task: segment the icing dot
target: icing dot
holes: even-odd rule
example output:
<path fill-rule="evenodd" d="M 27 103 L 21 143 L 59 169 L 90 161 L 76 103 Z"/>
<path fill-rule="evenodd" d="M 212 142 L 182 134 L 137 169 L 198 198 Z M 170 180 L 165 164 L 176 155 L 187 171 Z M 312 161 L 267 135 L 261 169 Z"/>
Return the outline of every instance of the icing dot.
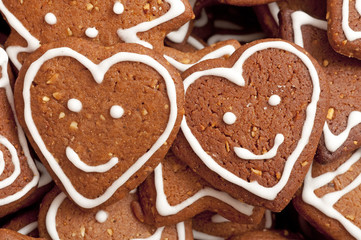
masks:
<path fill-rule="evenodd" d="M 53 25 L 57 23 L 57 19 L 56 16 L 52 13 L 47 13 L 44 18 L 46 23 L 50 24 L 48 25 Z"/>
<path fill-rule="evenodd" d="M 101 210 L 99 211 L 98 211 L 95 217 L 98 222 L 100 223 L 104 223 L 108 218 L 108 213 L 102 210 Z"/>
<path fill-rule="evenodd" d="M 85 32 L 86 36 L 90 38 L 94 38 L 97 37 L 98 33 L 98 30 L 94 27 L 92 28 L 87 28 Z"/>
<path fill-rule="evenodd" d="M 223 120 L 226 124 L 230 125 L 234 124 L 237 118 L 235 114 L 231 112 L 228 112 L 223 115 Z"/>
<path fill-rule="evenodd" d="M 113 9 L 114 13 L 120 15 L 118 14 L 122 14 L 124 12 L 124 8 L 123 4 L 118 1 L 117 0 L 114 4 Z"/>
<path fill-rule="evenodd" d="M 272 95 L 269 99 L 268 104 L 269 102 L 269 105 L 273 106 L 277 106 L 279 103 L 280 105 L 281 99 L 278 95 Z"/>
<path fill-rule="evenodd" d="M 80 112 L 82 109 L 82 102 L 77 99 L 73 99 L 75 98 L 68 100 L 67 106 L 70 111 L 75 112 Z"/>
<path fill-rule="evenodd" d="M 124 109 L 121 106 L 117 105 L 113 105 L 110 110 L 110 113 L 111 117 L 115 118 L 116 119 L 121 118 L 124 113 Z"/>

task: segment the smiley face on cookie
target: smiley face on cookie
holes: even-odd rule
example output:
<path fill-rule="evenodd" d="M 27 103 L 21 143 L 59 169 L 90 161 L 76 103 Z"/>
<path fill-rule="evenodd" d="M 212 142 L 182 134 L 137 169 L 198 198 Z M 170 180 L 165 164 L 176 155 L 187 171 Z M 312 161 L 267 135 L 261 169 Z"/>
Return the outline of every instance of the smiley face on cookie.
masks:
<path fill-rule="evenodd" d="M 248 198 L 250 192 L 259 198 L 262 203 L 275 210 L 284 207 L 270 202 L 291 196 L 282 196 L 289 183 L 290 179 L 295 178 L 300 182 L 306 172 L 307 166 L 315 151 L 322 129 L 314 130 L 321 126 L 326 104 L 324 100 L 323 85 L 317 63 L 310 59 L 303 51 L 291 44 L 283 41 L 271 40 L 267 41 L 258 41 L 240 48 L 227 60 L 215 60 L 202 63 L 184 73 L 184 83 L 186 92 L 185 115 L 181 126 L 184 137 L 180 136 L 173 150 L 175 154 L 197 171 L 203 177 L 216 187 L 228 192 L 251 204 L 255 202 Z M 184 153 L 189 147 L 193 150 L 193 154 Z M 302 172 L 294 176 L 294 170 Z M 241 196 L 248 192 L 245 198 Z"/>
<path fill-rule="evenodd" d="M 165 60 L 153 51 L 135 44 L 121 44 L 110 48 L 106 48 L 82 39 L 59 42 L 44 47 L 28 61 L 26 67 L 20 74 L 20 82 L 16 85 L 19 114 L 33 145 L 45 166 L 57 183 L 79 206 L 86 208 L 91 208 L 107 202 L 111 198 L 120 197 L 140 184 L 164 156 L 171 144 L 179 127 L 181 114 L 178 110 L 182 105 L 182 84 L 178 72 L 167 65 Z"/>

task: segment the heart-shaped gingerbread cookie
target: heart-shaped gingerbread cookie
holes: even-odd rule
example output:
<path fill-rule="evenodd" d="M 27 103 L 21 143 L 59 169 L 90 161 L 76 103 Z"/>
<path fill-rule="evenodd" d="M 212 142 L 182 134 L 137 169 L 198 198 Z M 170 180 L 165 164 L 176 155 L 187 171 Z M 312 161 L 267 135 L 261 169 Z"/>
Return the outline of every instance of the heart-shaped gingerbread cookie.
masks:
<path fill-rule="evenodd" d="M 165 155 L 172 143 L 178 130 L 182 113 L 183 97 L 182 83 L 178 72 L 167 63 L 162 57 L 151 50 L 136 44 L 120 44 L 109 48 L 81 39 L 72 39 L 43 46 L 29 58 L 20 73 L 16 86 L 16 107 L 31 142 L 45 166 L 62 190 L 66 192 L 70 198 L 83 208 L 91 208 L 113 199 L 118 199 L 141 183 Z"/>
<path fill-rule="evenodd" d="M 181 126 L 182 132 L 177 139 L 173 151 L 183 161 L 214 186 L 252 205 L 263 206 L 274 211 L 280 211 L 285 207 L 301 184 L 314 155 L 320 137 L 328 103 L 328 89 L 319 66 L 304 50 L 291 43 L 280 40 L 261 40 L 242 46 L 227 60 L 211 60 L 200 63 L 183 74 L 186 94 L 185 113 Z"/>

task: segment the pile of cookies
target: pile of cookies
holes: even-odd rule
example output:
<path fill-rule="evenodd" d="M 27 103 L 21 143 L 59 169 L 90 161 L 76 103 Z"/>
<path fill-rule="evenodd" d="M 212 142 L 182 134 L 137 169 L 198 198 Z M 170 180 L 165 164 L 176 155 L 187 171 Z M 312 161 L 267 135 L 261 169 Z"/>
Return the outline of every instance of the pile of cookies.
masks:
<path fill-rule="evenodd" d="M 335 0 L 178 0 L 70 0 L 64 1 L 42 0 L 0 0 L 0 9 L 2 16 L 0 40 L 0 102 L 0 239 L 116 239 L 241 240 L 254 239 L 361 239 L 361 99 L 361 1 Z"/>

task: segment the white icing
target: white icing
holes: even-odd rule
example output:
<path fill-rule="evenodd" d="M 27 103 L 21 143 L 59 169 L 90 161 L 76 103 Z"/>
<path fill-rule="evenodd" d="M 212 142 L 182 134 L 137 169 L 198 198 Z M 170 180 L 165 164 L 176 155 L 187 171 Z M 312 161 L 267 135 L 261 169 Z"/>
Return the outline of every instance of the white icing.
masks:
<path fill-rule="evenodd" d="M 187 44 L 188 43 L 192 46 L 198 50 L 200 50 L 204 48 L 205 46 L 199 41 L 195 38 L 191 36 L 189 36 L 187 40 Z"/>
<path fill-rule="evenodd" d="M 85 35 L 90 38 L 94 38 L 98 36 L 98 30 L 94 27 L 90 28 L 87 28 L 85 32 Z"/>
<path fill-rule="evenodd" d="M 82 102 L 77 99 L 71 98 L 73 99 L 69 99 L 67 103 L 67 106 L 70 111 L 78 113 L 79 112 L 82 110 Z"/>
<path fill-rule="evenodd" d="M 52 179 L 50 175 L 47 171 L 43 164 L 40 162 L 36 160 L 35 159 L 35 163 L 40 173 L 40 177 L 38 185 L 38 188 L 40 188 L 52 182 Z"/>
<path fill-rule="evenodd" d="M 287 183 L 295 163 L 305 147 L 308 143 L 313 127 L 317 109 L 317 105 L 321 92 L 317 70 L 308 56 L 287 42 L 274 40 L 274 41 L 263 42 L 253 46 L 244 51 L 233 67 L 229 68 L 224 67 L 205 70 L 196 72 L 187 77 L 184 81 L 185 92 L 197 79 L 203 76 L 212 75 L 225 78 L 238 86 L 244 86 L 245 82 L 242 75 L 243 73 L 243 65 L 246 60 L 255 53 L 267 49 L 273 48 L 285 50 L 299 57 L 308 69 L 312 80 L 313 90 L 311 101 L 307 107 L 306 112 L 306 118 L 302 130 L 301 137 L 296 147 L 288 157 L 283 170 L 282 176 L 278 183 L 271 187 L 265 187 L 261 185 L 256 181 L 249 182 L 239 177 L 233 173 L 219 165 L 202 147 L 187 125 L 186 117 L 184 115 L 181 125 L 182 131 L 193 150 L 197 155 L 209 169 L 215 172 L 226 180 L 241 187 L 258 196 L 270 200 L 274 200 L 279 192 L 282 190 Z"/>
<path fill-rule="evenodd" d="M 200 28 L 201 27 L 205 26 L 208 22 L 208 17 L 206 12 L 205 9 L 202 9 L 200 18 L 195 20 L 194 23 L 194 27 Z"/>
<path fill-rule="evenodd" d="M 214 223 L 222 223 L 229 222 L 231 221 L 218 214 L 216 214 L 211 217 L 211 221 Z"/>
<path fill-rule="evenodd" d="M 257 33 L 243 34 L 216 34 L 212 36 L 207 40 L 207 44 L 211 45 L 216 43 L 219 42 L 228 40 L 232 39 L 236 40 L 240 42 L 250 42 L 259 39 L 265 38 L 266 36 L 266 34 L 261 32 L 255 32 Z"/>
<path fill-rule="evenodd" d="M 8 57 L 5 51 L 0 47 L 0 63 L 1 69 L 0 88 L 4 88 L 6 93 L 7 99 L 12 111 L 16 125 L 18 138 L 23 152 L 26 158 L 26 162 L 33 175 L 33 177 L 22 189 L 17 192 L 13 194 L 0 199 L 0 206 L 2 206 L 15 202 L 23 197 L 32 189 L 38 184 L 39 180 L 39 174 L 34 162 L 31 156 L 24 133 L 18 121 L 17 117 L 15 113 L 14 100 L 13 93 L 10 85 L 8 73 Z M 15 180 L 14 176 L 19 176 L 21 171 L 20 164 L 16 148 L 4 137 L 0 135 L 0 144 L 4 145 L 10 152 L 12 161 L 14 166 L 14 170 L 12 174 L 7 178 L 3 179 L 0 183 L 0 190 L 5 187 L 11 185 Z M 0 9 L 2 3 L 0 1 Z M 4 159 L 1 160 L 4 161 Z"/>
<path fill-rule="evenodd" d="M 124 113 L 124 109 L 121 106 L 117 105 L 113 105 L 110 110 L 110 114 L 112 118 L 117 119 L 121 118 L 122 117 Z"/>
<path fill-rule="evenodd" d="M 55 197 L 50 205 L 50 206 L 46 215 L 46 217 L 45 222 L 47 231 L 51 239 L 56 240 L 60 240 L 59 234 L 58 234 L 56 226 L 57 226 L 56 216 L 60 206 L 67 197 L 64 193 L 61 193 Z M 153 235 L 147 238 L 142 238 L 130 239 L 133 240 L 161 240 L 162 233 L 165 227 L 161 227 L 157 229 Z M 181 222 L 176 225 L 178 237 L 178 240 L 186 240 L 185 237 L 186 236 L 184 222 Z M 108 213 L 107 213 L 103 211 L 99 211 L 96 215 L 100 214 L 100 222 L 97 218 L 96 220 L 101 223 L 105 222 L 108 217 Z"/>
<path fill-rule="evenodd" d="M 180 71 L 183 72 L 187 70 L 187 69 L 200 62 L 205 60 L 219 58 L 224 56 L 233 54 L 235 50 L 236 50 L 234 46 L 230 45 L 226 45 L 213 51 L 207 54 L 198 61 L 194 63 L 190 64 L 184 64 L 178 61 L 173 58 L 166 55 L 164 55 L 164 56 L 168 62 Z"/>
<path fill-rule="evenodd" d="M 145 164 L 148 160 L 167 140 L 171 132 L 174 127 L 178 112 L 176 95 L 177 96 L 174 82 L 167 69 L 150 56 L 127 52 L 121 52 L 114 55 L 98 64 L 95 64 L 83 55 L 67 47 L 49 50 L 43 55 L 31 64 L 25 75 L 23 92 L 24 106 L 24 119 L 31 135 L 43 155 L 47 161 L 50 167 L 57 176 L 64 186 L 66 190 L 73 200 L 80 206 L 84 208 L 93 208 L 107 201 L 116 191 L 120 187 L 136 172 Z M 81 63 L 91 72 L 94 79 L 98 84 L 102 83 L 105 74 L 111 66 L 119 62 L 128 61 L 140 62 L 149 66 L 156 70 L 165 81 L 168 96 L 170 104 L 170 113 L 168 123 L 163 133 L 148 151 L 144 154 L 128 169 L 101 195 L 93 199 L 87 198 L 79 193 L 74 187 L 72 183 L 52 154 L 48 150 L 43 140 L 40 135 L 38 130 L 32 117 L 30 89 L 36 75 L 43 63 L 50 59 L 64 56 L 72 57 Z"/>
<path fill-rule="evenodd" d="M 279 25 L 279 21 L 278 14 L 280 10 L 279 6 L 278 6 L 277 2 L 271 2 L 273 3 L 269 3 L 268 6 L 270 12 L 273 18 L 277 25 Z"/>
<path fill-rule="evenodd" d="M 297 11 L 291 14 L 293 28 L 294 38 L 294 43 L 302 47 L 304 47 L 303 36 L 301 27 L 304 25 L 309 25 L 325 30 L 327 30 L 327 22 L 322 20 L 316 19 L 301 11 Z"/>
<path fill-rule="evenodd" d="M 108 220 L 109 214 L 105 211 L 101 210 L 97 212 L 95 218 L 98 221 L 96 222 L 102 223 L 106 222 L 107 218 Z"/>
<path fill-rule="evenodd" d="M 237 156 L 242 159 L 253 160 L 261 160 L 274 158 L 277 154 L 278 149 L 280 145 L 284 142 L 284 138 L 283 134 L 277 134 L 274 140 L 274 145 L 267 153 L 260 155 L 256 155 L 251 152 L 247 149 L 240 147 L 234 147 L 234 150 Z"/>
<path fill-rule="evenodd" d="M 319 198 L 314 191 L 319 188 L 331 182 L 338 176 L 343 174 L 347 172 L 353 164 L 360 160 L 361 156 L 361 147 L 345 162 L 338 167 L 335 171 L 331 172 L 327 172 L 321 175 L 316 177 L 312 177 L 312 164 L 309 170 L 304 181 L 304 185 L 302 195 L 303 201 L 308 204 L 316 208 L 327 216 L 336 220 L 354 237 L 357 239 L 360 239 L 361 233 L 361 229 L 334 208 L 334 204 L 340 200 L 344 196 L 356 188 L 360 186 L 361 182 L 361 173 L 350 183 L 345 187 L 343 189 L 328 193 Z"/>
<path fill-rule="evenodd" d="M 17 232 L 24 235 L 27 235 L 36 229 L 37 229 L 38 225 L 38 224 L 37 220 L 36 222 L 33 222 L 25 226 L 19 230 Z"/>
<path fill-rule="evenodd" d="M 57 19 L 55 15 L 52 13 L 47 13 L 44 18 L 45 22 L 50 25 L 53 25 L 57 23 Z"/>
<path fill-rule="evenodd" d="M 4 152 L 0 151 L 0 176 L 1 176 L 5 168 L 5 162 L 4 158 L 3 153 Z"/>
<path fill-rule="evenodd" d="M 214 236 L 201 232 L 194 230 L 193 231 L 193 235 L 194 239 L 201 240 L 224 240 L 226 239 L 221 237 L 215 236 Z"/>
<path fill-rule="evenodd" d="M 272 218 L 272 212 L 269 210 L 265 210 L 265 229 L 270 229 L 272 226 L 273 221 Z"/>
<path fill-rule="evenodd" d="M 176 214 L 197 201 L 202 198 L 208 196 L 215 198 L 229 205 L 239 212 L 248 216 L 252 216 L 254 207 L 250 205 L 244 203 L 232 197 L 228 194 L 224 192 L 219 191 L 212 188 L 208 187 L 202 189 L 192 196 L 177 205 L 171 206 L 168 201 L 164 191 L 163 178 L 162 168 L 162 164 L 159 164 L 154 171 L 154 175 L 155 187 L 157 195 L 156 200 L 156 208 L 158 212 L 161 216 L 168 216 Z"/>
<path fill-rule="evenodd" d="M 30 33 L 18 19 L 6 8 L 2 0 L 0 0 L 0 11 L 2 12 L 10 26 L 22 37 L 27 41 L 27 47 L 16 46 L 12 46 L 8 47 L 7 48 L 6 50 L 12 62 L 17 69 L 19 71 L 22 65 L 17 58 L 19 53 L 24 52 L 28 53 L 32 52 L 37 49 L 40 45 L 40 41 L 30 34 Z"/>
<path fill-rule="evenodd" d="M 361 31 L 354 31 L 349 25 L 349 6 L 350 0 L 343 0 L 342 13 L 342 28 L 346 38 L 347 38 L 348 41 L 353 41 L 358 39 L 361 38 Z M 355 0 L 355 7 L 359 14 L 361 14 L 361 1 L 359 0 Z"/>
<path fill-rule="evenodd" d="M 131 27 L 127 29 L 118 29 L 117 32 L 118 36 L 125 42 L 130 43 L 137 43 L 149 48 L 153 48 L 153 46 L 149 43 L 145 41 L 140 39 L 137 35 L 137 33 L 141 32 L 145 32 L 153 28 L 173 19 L 179 16 L 185 12 L 185 7 L 184 3 L 180 0 L 166 0 L 163 2 L 167 2 L 170 6 L 170 8 L 167 13 L 166 13 L 158 18 L 155 19 L 150 21 L 140 23 L 135 26 Z"/>
<path fill-rule="evenodd" d="M 116 1 L 113 6 L 113 12 L 118 15 L 122 14 L 124 11 L 124 6 L 121 2 L 117 1 Z"/>
<path fill-rule="evenodd" d="M 66 155 L 70 162 L 76 167 L 84 172 L 91 173 L 93 172 L 102 173 L 106 172 L 113 168 L 118 162 L 118 158 L 116 157 L 111 158 L 107 163 L 99 165 L 93 166 L 91 166 L 82 161 L 78 155 L 70 146 L 66 147 Z"/>
<path fill-rule="evenodd" d="M 352 111 L 349 116 L 346 129 L 338 135 L 334 135 L 330 130 L 326 121 L 325 124 L 323 128 L 323 131 L 325 143 L 326 148 L 331 152 L 334 152 L 344 144 L 347 139 L 352 128 L 356 126 L 361 123 L 361 112 L 359 111 Z"/>
<path fill-rule="evenodd" d="M 135 194 L 137 192 L 137 188 L 134 189 L 129 192 L 131 194 Z"/>
<path fill-rule="evenodd" d="M 269 99 L 268 103 L 270 104 L 268 105 L 275 106 L 276 106 L 280 104 L 281 100 L 281 98 L 277 95 L 272 95 Z"/>
<path fill-rule="evenodd" d="M 237 118 L 235 114 L 231 112 L 227 112 L 223 115 L 223 119 L 224 123 L 226 123 L 228 125 L 232 125 L 236 122 Z"/>
<path fill-rule="evenodd" d="M 342 146 L 347 139 L 352 128 L 356 126 L 361 123 L 361 112 L 357 111 L 352 111 L 349 116 L 346 129 L 338 135 L 334 135 L 330 130 L 326 121 L 323 128 L 323 132 L 325 141 L 325 145 L 327 149 L 331 152 L 335 152 L 338 148 Z M 303 47 L 303 37 L 301 29 L 302 25 L 310 25 L 318 28 L 323 30 L 327 30 L 327 23 L 328 22 L 316 19 L 301 11 L 296 11 L 291 16 L 293 23 L 294 39 L 295 43 Z"/>

